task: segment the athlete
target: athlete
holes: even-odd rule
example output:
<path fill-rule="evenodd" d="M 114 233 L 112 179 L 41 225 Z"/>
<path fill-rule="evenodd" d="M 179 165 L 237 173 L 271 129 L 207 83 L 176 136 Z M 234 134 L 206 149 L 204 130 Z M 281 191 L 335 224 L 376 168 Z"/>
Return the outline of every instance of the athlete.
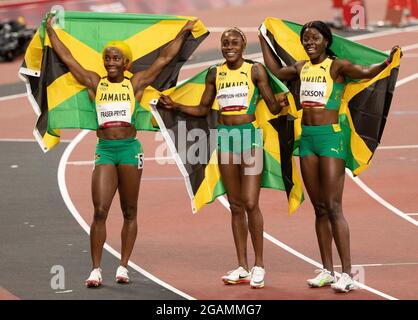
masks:
<path fill-rule="evenodd" d="M 221 37 L 221 49 L 225 62 L 209 68 L 205 82 L 205 88 L 199 106 L 186 106 L 175 102 L 168 96 L 161 96 L 159 102 L 160 106 L 173 110 L 178 110 L 186 114 L 197 117 L 206 116 L 209 112 L 215 100 L 219 104 L 218 137 L 218 161 L 222 179 L 230 206 L 232 230 L 239 267 L 222 277 L 223 283 L 228 284 L 249 283 L 252 288 L 263 288 L 265 272 L 263 258 L 263 217 L 259 207 L 259 198 L 263 160 L 262 145 L 262 140 L 254 114 L 260 93 L 272 114 L 278 114 L 286 102 L 286 98 L 282 97 L 277 101 L 269 85 L 268 75 L 262 64 L 243 59 L 243 54 L 246 44 L 246 37 L 240 29 L 233 27 L 224 31 Z M 253 247 L 255 252 L 255 262 L 250 272 L 247 257 L 247 240 L 248 232 L 250 233 Z"/>
<path fill-rule="evenodd" d="M 315 226 L 323 267 L 315 278 L 307 280 L 309 287 L 319 287 L 330 285 L 336 292 L 348 292 L 354 288 L 354 282 L 352 278 L 351 267 L 349 229 L 342 211 L 342 200 L 345 172 L 345 161 L 347 149 L 343 133 L 339 125 L 339 109 L 347 78 L 356 79 L 369 79 L 375 77 L 390 64 L 398 47 L 393 47 L 388 59 L 382 63 L 366 67 L 352 64 L 349 60 L 337 58 L 330 49 L 333 40 L 331 31 L 327 25 L 319 20 L 304 24 L 300 33 L 300 40 L 310 60 L 296 62 L 293 66 L 282 67 L 275 57 L 264 38 L 259 34 L 260 42 L 265 63 L 275 76 L 284 81 L 301 80 L 300 103 L 303 108 L 302 125 L 302 132 L 300 140 L 300 159 L 302 176 L 316 215 Z M 337 282 L 334 273 L 332 257 L 332 242 L 333 238 L 342 263 L 342 275 Z"/>
<path fill-rule="evenodd" d="M 93 269 L 85 283 L 87 287 L 96 287 L 101 285 L 102 278 L 100 266 L 103 248 L 106 238 L 106 221 L 113 198 L 118 189 L 124 221 L 121 234 L 122 243 L 120 264 L 116 272 L 116 282 L 121 283 L 129 283 L 127 266 L 137 235 L 137 203 L 143 165 L 143 152 L 141 144 L 136 137 L 136 127 L 130 122 L 136 99 L 140 101 L 145 88 L 153 82 L 169 62 L 176 56 L 196 21 L 188 21 L 173 41 L 161 51 L 160 55 L 148 69 L 136 73 L 130 78 L 125 77 L 124 71 L 129 69 L 132 62 L 132 54 L 128 45 L 121 41 L 111 41 L 104 48 L 102 54 L 107 76 L 102 78 L 96 73 L 85 69 L 77 62 L 68 49 L 58 37 L 53 28 L 53 16 L 49 15 L 46 24 L 46 29 L 54 51 L 58 56 L 68 67 L 70 71 L 79 83 L 87 87 L 90 100 L 95 102 L 99 127 L 97 131 L 98 143 L 96 147 L 94 168 L 92 176 L 92 196 L 94 208 L 94 215 L 90 231 L 90 240 Z"/>

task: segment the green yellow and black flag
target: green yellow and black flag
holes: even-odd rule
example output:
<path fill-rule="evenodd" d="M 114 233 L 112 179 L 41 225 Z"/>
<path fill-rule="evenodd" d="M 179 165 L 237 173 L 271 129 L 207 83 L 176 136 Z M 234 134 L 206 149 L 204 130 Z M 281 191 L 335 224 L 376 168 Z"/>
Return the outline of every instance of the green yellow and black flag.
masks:
<path fill-rule="evenodd" d="M 212 202 L 219 196 L 225 194 L 225 189 L 221 179 L 218 163 L 216 135 L 218 112 L 218 107 L 216 99 L 207 117 L 196 117 L 188 116 L 180 112 L 169 111 L 159 108 L 153 108 L 153 113 L 170 150 L 185 179 L 187 190 L 192 202 L 192 209 L 194 213 L 198 212 L 203 206 Z M 288 202 L 289 214 L 293 214 L 303 201 L 303 189 L 301 180 L 296 169 L 292 154 L 293 148 L 293 123 L 296 110 L 294 101 L 278 115 L 272 115 L 264 101 L 260 99 L 256 108 L 256 119 L 263 133 L 264 160 L 262 178 L 262 187 L 286 191 Z M 208 68 L 175 88 L 168 89 L 164 93 L 172 98 L 176 102 L 187 105 L 198 105 L 205 88 L 205 80 Z M 275 94 L 280 94 L 289 90 L 276 78 L 270 73 L 270 84 Z M 189 155 L 198 153 L 198 161 L 191 161 Z M 199 129 L 203 134 L 198 135 L 190 133 Z"/>
<path fill-rule="evenodd" d="M 152 64 L 158 56 L 160 51 L 177 35 L 180 30 L 191 17 L 154 15 L 148 14 L 122 14 L 87 12 L 65 11 L 59 18 L 57 32 L 58 36 L 69 49 L 77 61 L 85 68 L 95 72 L 102 76 L 106 75 L 101 53 L 105 44 L 112 40 L 123 40 L 130 46 L 133 56 L 132 72 L 144 70 Z M 59 143 L 60 137 L 60 129 L 67 128 L 75 128 L 96 130 L 98 126 L 94 103 L 89 100 L 86 88 L 78 83 L 52 49 L 49 39 L 45 31 L 45 18 L 27 49 L 24 60 L 19 72 L 26 80 L 29 99 L 35 111 L 39 117 L 34 130 L 34 134 L 45 153 Z M 164 90 L 176 85 L 180 68 L 192 53 L 208 34 L 207 29 L 199 20 L 179 53 L 163 71 L 144 95 L 143 101 L 149 101 L 155 90 Z M 138 130 L 159 130 L 153 126 L 149 104 L 141 101 L 136 106 L 133 115 L 133 122 Z"/>
<path fill-rule="evenodd" d="M 343 96 L 339 114 L 339 121 L 348 143 L 348 156 L 346 160 L 346 167 L 350 169 L 355 176 L 368 167 L 382 136 L 389 110 L 400 66 L 400 51 L 398 50 L 391 64 L 386 67 L 382 72 L 372 79 L 358 81 L 349 79 Z M 298 61 L 309 59 L 299 39 L 301 25 L 276 18 L 266 18 L 259 30 L 273 51 L 284 66 L 291 65 Z M 334 34 L 331 49 L 337 57 L 347 59 L 355 64 L 367 66 L 372 64 L 381 63 L 389 56 L 385 53 L 349 40 Z M 295 139 L 298 140 L 301 131 L 300 126 L 301 110 L 299 102 L 299 95 L 300 81 L 293 81 L 286 84 L 293 96 L 298 110 L 298 117 L 299 121 L 295 121 Z"/>

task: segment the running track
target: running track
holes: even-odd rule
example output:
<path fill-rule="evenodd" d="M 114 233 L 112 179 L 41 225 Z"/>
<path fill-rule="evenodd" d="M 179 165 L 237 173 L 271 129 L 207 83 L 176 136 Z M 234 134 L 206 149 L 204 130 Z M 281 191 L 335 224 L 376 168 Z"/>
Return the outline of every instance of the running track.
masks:
<path fill-rule="evenodd" d="M 417 39 L 418 29 L 412 29 L 372 35 L 359 41 L 382 50 L 388 50 L 395 42 L 404 48 L 404 56 L 396 90 L 381 146 L 376 153 L 371 167 L 364 172 L 357 183 L 347 176 L 344 195 L 344 213 L 350 225 L 353 265 L 362 265 L 365 275 L 365 283 L 370 289 L 358 290 L 347 295 L 334 294 L 330 289 L 308 289 L 304 280 L 313 274 L 314 263 L 320 261 L 314 229 L 314 214 L 308 199 L 293 217 L 287 217 L 285 194 L 275 191 L 263 189 L 260 202 L 264 217 L 266 237 L 265 242 L 266 286 L 264 290 L 251 290 L 245 286 L 232 287 L 221 285 L 220 276 L 236 266 L 236 262 L 228 211 L 219 200 L 196 215 L 192 215 L 183 180 L 175 164 L 160 165 L 153 159 L 155 150 L 161 147 L 161 141 L 156 141 L 155 134 L 143 131 L 138 134 L 144 147 L 148 160 L 145 165 L 139 200 L 139 235 L 131 260 L 137 271 L 142 268 L 178 290 L 178 298 L 217 299 L 417 299 L 418 262 L 417 201 L 418 188 L 416 184 L 418 152 L 417 128 L 414 124 L 418 117 L 415 101 L 417 97 L 418 51 Z M 94 133 L 89 133 L 77 143 L 73 142 L 58 161 L 60 190 L 67 202 L 73 204 L 72 213 L 90 224 L 92 213 L 90 193 L 91 163 L 95 141 Z M 31 130 L 35 120 L 24 97 L 0 101 L 2 139 L 32 139 Z M 110 213 L 108 223 L 108 244 L 117 251 L 120 246 L 120 230 L 122 221 L 116 197 Z M 272 3 L 261 7 L 260 17 L 250 16 L 251 8 L 241 7 L 246 26 L 255 27 L 272 9 Z M 203 53 L 216 47 L 219 34 L 214 32 L 201 49 Z M 198 15 L 209 26 L 222 26 L 215 19 L 216 14 Z M 16 289 L 11 286 L 0 290 L 0 298 L 13 298 Z M 198 72 L 205 67 L 189 65 L 182 78 Z M 381 197 L 376 200 L 357 184 L 362 182 Z M 89 268 L 88 258 L 82 257 L 79 268 L 87 275 Z M 79 132 L 65 132 L 63 139 L 71 139 Z M 18 63 L 3 66 L 16 70 Z M 21 124 L 18 132 L 15 126 L 17 118 Z M 255 34 L 249 30 L 249 39 L 255 39 Z M 339 257 L 335 254 L 334 264 L 339 265 Z M 252 262 L 252 250 L 249 242 L 249 257 Z M 8 142 L 1 142 L 2 151 Z M 302 22 L 310 18 L 302 19 L 293 19 Z M 68 199 L 64 191 L 68 187 Z M 117 294 L 126 289 L 117 289 Z M 292 19 L 292 12 L 287 17 Z"/>

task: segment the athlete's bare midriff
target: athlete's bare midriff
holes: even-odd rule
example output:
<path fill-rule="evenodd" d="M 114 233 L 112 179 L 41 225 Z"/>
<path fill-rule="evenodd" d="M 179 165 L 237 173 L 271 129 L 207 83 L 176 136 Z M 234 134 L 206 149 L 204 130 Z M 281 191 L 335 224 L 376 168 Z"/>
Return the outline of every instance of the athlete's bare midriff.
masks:
<path fill-rule="evenodd" d="M 253 114 L 232 115 L 223 115 L 221 114 L 219 118 L 219 123 L 224 125 L 231 126 L 244 124 L 253 122 L 255 119 L 255 115 Z"/>
<path fill-rule="evenodd" d="M 339 114 L 338 110 L 331 110 L 323 108 L 308 107 L 304 107 L 303 112 L 302 120 L 302 124 L 308 126 L 316 126 L 323 125 L 334 124 L 338 123 L 338 114 Z"/>
<path fill-rule="evenodd" d="M 111 140 L 115 140 L 131 138 L 136 136 L 136 128 L 132 125 L 129 127 L 114 127 L 99 129 L 96 132 L 98 138 Z"/>

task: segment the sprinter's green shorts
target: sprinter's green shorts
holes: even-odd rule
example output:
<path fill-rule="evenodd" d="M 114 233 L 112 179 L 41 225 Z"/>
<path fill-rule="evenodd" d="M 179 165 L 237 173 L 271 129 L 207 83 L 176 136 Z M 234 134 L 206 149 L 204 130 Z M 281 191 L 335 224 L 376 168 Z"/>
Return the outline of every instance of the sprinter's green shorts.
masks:
<path fill-rule="evenodd" d="M 142 145 L 135 136 L 131 138 L 114 140 L 104 139 L 99 139 L 98 143 L 96 146 L 95 162 L 95 166 L 102 164 L 111 164 L 116 166 L 122 164 L 132 165 L 142 169 L 144 161 Z"/>
<path fill-rule="evenodd" d="M 306 126 L 302 125 L 302 132 L 300 140 L 300 157 L 311 155 L 338 158 L 345 160 L 347 155 L 347 149 L 344 134 L 341 129 L 339 124 L 329 124 L 331 125 L 311 126 Z"/>
<path fill-rule="evenodd" d="M 241 153 L 244 151 L 249 150 L 255 147 L 262 147 L 263 143 L 262 139 L 261 132 L 256 121 L 253 122 L 239 125 L 230 126 L 219 124 L 217 128 L 218 132 L 218 152 L 224 152 Z"/>

